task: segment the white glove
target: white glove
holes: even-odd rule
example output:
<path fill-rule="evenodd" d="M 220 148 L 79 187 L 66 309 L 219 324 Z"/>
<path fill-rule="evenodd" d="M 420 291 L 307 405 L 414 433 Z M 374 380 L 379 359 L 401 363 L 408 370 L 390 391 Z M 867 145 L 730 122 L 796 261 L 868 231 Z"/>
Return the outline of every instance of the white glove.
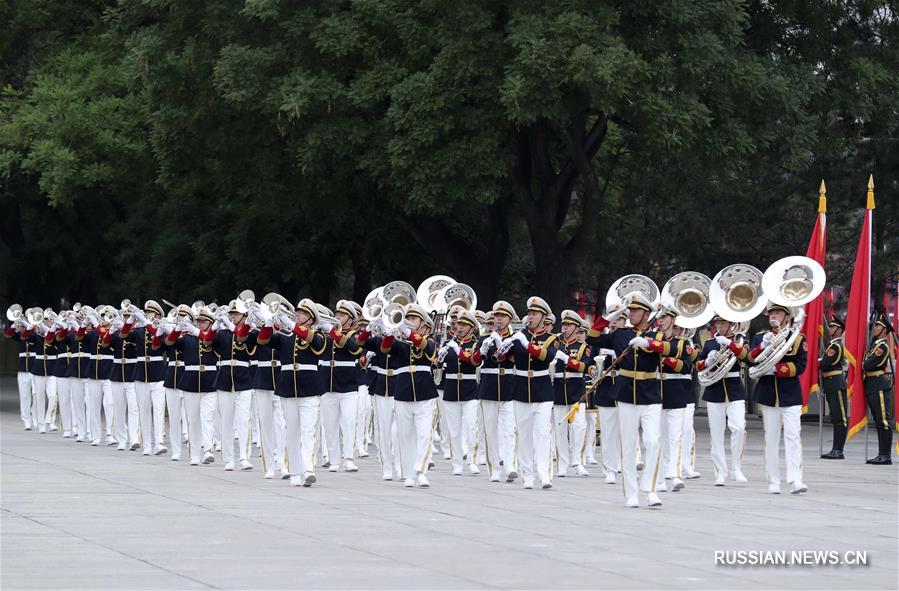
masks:
<path fill-rule="evenodd" d="M 186 323 L 183 331 L 196 337 L 199 337 L 200 331 L 198 327 L 190 323 Z"/>
<path fill-rule="evenodd" d="M 122 319 L 118 318 L 114 320 L 113 320 L 111 324 L 111 328 L 112 332 L 119 332 L 124 326 L 124 322 Z"/>
<path fill-rule="evenodd" d="M 717 357 L 719 352 L 716 350 L 711 350 L 707 356 L 705 361 L 706 361 L 707 366 L 713 363 Z"/>
<path fill-rule="evenodd" d="M 490 338 L 486 338 L 482 343 L 480 349 L 480 353 L 482 357 L 486 357 L 489 351 L 490 346 L 494 339 Z"/>
<path fill-rule="evenodd" d="M 404 323 L 398 327 L 398 336 L 401 335 L 403 337 L 408 339 L 411 335 L 412 331 L 411 327 Z"/>
<path fill-rule="evenodd" d="M 133 311 L 132 316 L 135 320 L 144 326 L 148 323 L 146 316 L 141 310 L 138 309 Z"/>
<path fill-rule="evenodd" d="M 156 328 L 155 337 L 163 337 L 170 332 L 170 325 L 166 322 L 162 321 Z"/>
<path fill-rule="evenodd" d="M 529 343 L 528 338 L 524 334 L 524 333 L 519 331 L 514 334 L 511 338 L 517 341 L 523 345 L 521 346 L 527 347 Z"/>
<path fill-rule="evenodd" d="M 29 330 L 29 331 L 34 329 L 34 325 L 29 322 L 23 317 L 19 319 L 19 321 L 24 328 L 25 330 Z"/>
<path fill-rule="evenodd" d="M 457 355 L 460 351 L 460 347 L 457 342 L 453 341 L 449 341 L 446 345 L 449 349 L 452 349 Z"/>
<path fill-rule="evenodd" d="M 230 331 L 233 332 L 236 330 L 236 326 L 227 316 L 221 320 L 221 324 Z"/>
<path fill-rule="evenodd" d="M 494 331 L 491 335 L 492 339 L 495 344 L 497 348 L 501 347 L 503 342 L 503 338 L 501 336 L 498 332 Z"/>
<path fill-rule="evenodd" d="M 645 349 L 649 347 L 649 340 L 644 337 L 640 336 L 636 336 L 629 341 L 629 346 L 636 348 L 641 348 Z"/>
<path fill-rule="evenodd" d="M 284 312 L 280 312 L 277 318 L 277 323 L 291 331 L 295 328 L 296 322 L 288 316 L 288 314 Z"/>
<path fill-rule="evenodd" d="M 760 346 L 763 350 L 769 346 L 774 337 L 774 333 L 769 331 L 764 334 L 761 341 Z"/>
<path fill-rule="evenodd" d="M 555 355 L 555 360 L 560 361 L 567 364 L 570 358 L 570 356 L 563 351 L 562 350 L 558 350 Z"/>
<path fill-rule="evenodd" d="M 323 321 L 319 323 L 319 327 L 322 332 L 328 335 L 334 327 L 336 325 L 328 321 Z"/>
<path fill-rule="evenodd" d="M 88 316 L 88 322 L 93 325 L 95 326 L 99 326 L 100 322 L 100 321 L 99 317 L 93 314 Z"/>
<path fill-rule="evenodd" d="M 261 315 L 261 316 L 264 320 L 264 326 L 267 327 L 273 327 L 275 322 L 275 316 L 273 315 Z"/>
<path fill-rule="evenodd" d="M 715 341 L 720 345 L 725 347 L 729 347 L 732 343 L 732 340 L 723 335 L 717 335 Z"/>
<path fill-rule="evenodd" d="M 77 331 L 80 327 L 78 323 L 75 319 L 69 319 L 67 323 L 67 328 L 73 331 Z"/>

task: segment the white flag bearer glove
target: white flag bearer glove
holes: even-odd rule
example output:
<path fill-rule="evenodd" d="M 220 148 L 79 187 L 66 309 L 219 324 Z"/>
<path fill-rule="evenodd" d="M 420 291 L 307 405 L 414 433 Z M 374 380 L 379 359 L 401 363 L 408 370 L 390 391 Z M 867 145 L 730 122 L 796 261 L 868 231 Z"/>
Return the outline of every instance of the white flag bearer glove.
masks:
<path fill-rule="evenodd" d="M 640 336 L 636 336 L 629 341 L 629 345 L 634 348 L 641 348 L 646 349 L 649 345 L 649 341 L 644 337 Z"/>

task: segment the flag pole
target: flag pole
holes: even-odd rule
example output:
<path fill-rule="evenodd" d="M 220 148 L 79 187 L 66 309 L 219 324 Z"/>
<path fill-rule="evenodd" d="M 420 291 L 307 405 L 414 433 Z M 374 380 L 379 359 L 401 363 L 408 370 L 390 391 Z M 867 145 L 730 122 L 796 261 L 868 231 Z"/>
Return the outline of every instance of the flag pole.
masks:
<path fill-rule="evenodd" d="M 823 456 L 824 437 L 823 430 L 823 418 L 826 402 L 822 386 L 824 383 L 823 372 L 819 362 L 818 367 L 818 389 L 817 389 L 819 408 L 819 453 L 819 457 Z M 819 221 L 826 212 L 826 188 L 824 180 L 822 178 L 819 189 L 819 198 L 818 211 Z M 818 338 L 819 342 L 818 353 L 825 351 L 824 336 L 823 332 L 819 332 Z M 822 326 L 826 332 L 828 329 L 828 323 L 826 315 L 826 311 L 822 305 Z M 823 297 L 823 293 L 819 297 Z"/>

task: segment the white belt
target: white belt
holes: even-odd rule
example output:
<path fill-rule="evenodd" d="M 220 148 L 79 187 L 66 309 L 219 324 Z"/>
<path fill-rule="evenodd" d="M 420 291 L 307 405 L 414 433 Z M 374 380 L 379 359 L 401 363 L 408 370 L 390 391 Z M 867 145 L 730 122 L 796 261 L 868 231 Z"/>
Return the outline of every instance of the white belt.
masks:
<path fill-rule="evenodd" d="M 510 368 L 480 368 L 481 375 L 514 375 L 514 369 Z"/>
<path fill-rule="evenodd" d="M 111 355 L 95 355 L 91 354 L 90 356 L 91 360 L 113 360 L 115 356 Z"/>
<path fill-rule="evenodd" d="M 514 374 L 521 377 L 528 378 L 542 377 L 550 375 L 550 369 L 542 370 L 523 370 L 515 369 Z"/>
<path fill-rule="evenodd" d="M 413 365 L 411 366 L 406 366 L 396 369 L 391 369 L 377 368 L 378 373 L 389 377 L 412 372 L 431 372 L 431 367 L 422 365 Z"/>
<path fill-rule="evenodd" d="M 725 378 L 741 378 L 741 372 L 737 371 L 731 371 L 733 372 L 728 372 L 725 376 Z"/>
<path fill-rule="evenodd" d="M 32 357 L 36 355 L 35 353 L 31 352 L 21 352 L 17 355 L 20 357 Z"/>
<path fill-rule="evenodd" d="M 90 357 L 90 354 L 86 352 L 80 352 L 76 353 L 71 353 L 70 355 L 74 357 L 80 357 L 78 358 L 85 357 Z"/>
<path fill-rule="evenodd" d="M 196 372 L 203 371 L 211 371 L 215 369 L 215 365 L 191 365 L 189 366 L 184 366 L 184 371 L 192 371 Z"/>
<path fill-rule="evenodd" d="M 231 359 L 229 360 L 223 360 L 218 362 L 218 366 L 245 367 L 249 367 L 250 363 L 246 361 L 243 361 Z"/>
<path fill-rule="evenodd" d="M 318 366 L 314 364 L 290 364 L 281 366 L 281 371 L 318 371 Z"/>
<path fill-rule="evenodd" d="M 123 360 L 119 359 L 114 359 L 113 362 L 117 364 L 130 364 L 135 363 L 138 361 L 135 359 L 127 359 Z"/>
<path fill-rule="evenodd" d="M 259 367 L 274 367 L 280 364 L 280 362 L 276 361 L 257 361 L 259 362 L 254 361 L 253 364 Z"/>
<path fill-rule="evenodd" d="M 183 367 L 184 363 L 181 361 L 169 361 L 168 363 L 168 367 Z"/>
<path fill-rule="evenodd" d="M 136 361 L 147 362 L 163 361 L 163 357 L 161 356 L 140 356 L 136 358 Z"/>
<path fill-rule="evenodd" d="M 41 360 L 56 360 L 58 356 L 54 355 L 37 355 L 36 353 L 35 358 Z"/>
<path fill-rule="evenodd" d="M 356 367 L 356 361 L 337 361 L 321 360 L 318 362 L 320 366 L 331 367 Z"/>
<path fill-rule="evenodd" d="M 566 371 L 565 373 L 564 371 L 564 378 L 583 378 L 585 373 L 581 372 L 570 372 Z M 558 373 L 557 376 L 558 378 Z"/>
<path fill-rule="evenodd" d="M 676 380 L 691 380 L 693 375 L 689 374 L 674 374 L 662 373 L 662 377 L 663 381 Z"/>
<path fill-rule="evenodd" d="M 477 380 L 477 374 L 452 373 L 454 374 L 445 374 L 443 379 L 450 380 Z"/>

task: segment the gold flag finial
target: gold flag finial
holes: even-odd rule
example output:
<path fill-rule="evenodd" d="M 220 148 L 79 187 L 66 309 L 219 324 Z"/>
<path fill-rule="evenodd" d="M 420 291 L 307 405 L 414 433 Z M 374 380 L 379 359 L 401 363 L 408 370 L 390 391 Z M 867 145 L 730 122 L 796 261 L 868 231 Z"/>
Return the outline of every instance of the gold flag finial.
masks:
<path fill-rule="evenodd" d="M 873 173 L 869 177 L 868 183 L 867 200 L 866 209 L 871 210 L 875 209 L 874 188 Z"/>
<path fill-rule="evenodd" d="M 826 188 L 824 180 L 822 179 L 819 189 L 819 198 L 818 213 L 826 213 Z"/>

